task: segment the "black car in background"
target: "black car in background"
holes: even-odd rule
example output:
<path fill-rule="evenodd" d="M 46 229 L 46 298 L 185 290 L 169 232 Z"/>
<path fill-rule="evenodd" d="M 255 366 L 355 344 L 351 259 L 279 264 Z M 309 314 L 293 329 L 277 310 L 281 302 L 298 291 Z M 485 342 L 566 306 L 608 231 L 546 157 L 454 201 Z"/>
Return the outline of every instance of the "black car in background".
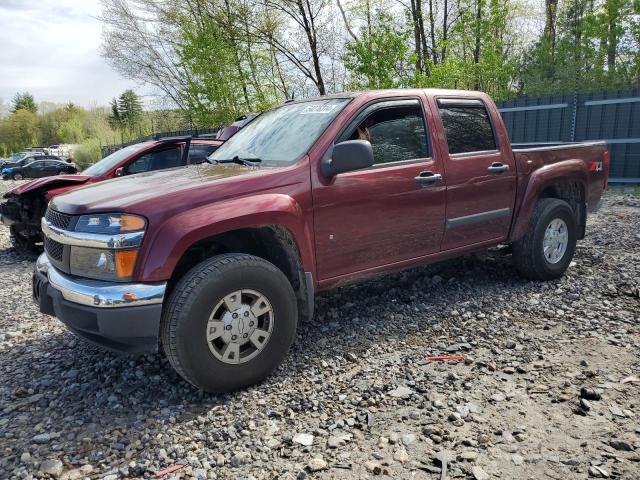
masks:
<path fill-rule="evenodd" d="M 18 180 L 25 178 L 37 178 L 65 174 L 73 174 L 77 173 L 76 167 L 72 164 L 62 161 L 59 157 L 45 155 L 33 157 L 28 163 L 17 162 L 19 163 L 2 169 L 2 178 Z"/>

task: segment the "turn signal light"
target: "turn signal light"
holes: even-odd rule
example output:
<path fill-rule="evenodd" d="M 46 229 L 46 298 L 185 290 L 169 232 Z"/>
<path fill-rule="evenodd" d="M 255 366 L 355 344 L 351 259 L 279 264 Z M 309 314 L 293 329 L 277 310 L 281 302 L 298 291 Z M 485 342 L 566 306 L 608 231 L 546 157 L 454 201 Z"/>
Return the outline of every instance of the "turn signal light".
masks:
<path fill-rule="evenodd" d="M 146 225 L 144 218 L 137 216 L 124 214 L 120 216 L 120 232 L 128 232 L 144 230 Z"/>
<path fill-rule="evenodd" d="M 137 250 L 115 250 L 115 258 L 116 276 L 119 278 L 131 278 L 133 274 L 138 252 Z"/>

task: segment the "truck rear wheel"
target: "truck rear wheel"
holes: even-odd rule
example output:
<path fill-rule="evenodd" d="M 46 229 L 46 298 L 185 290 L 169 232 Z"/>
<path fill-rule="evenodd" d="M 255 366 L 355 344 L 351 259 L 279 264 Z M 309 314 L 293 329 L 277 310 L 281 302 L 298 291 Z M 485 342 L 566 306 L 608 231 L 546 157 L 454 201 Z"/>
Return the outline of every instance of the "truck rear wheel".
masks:
<path fill-rule="evenodd" d="M 568 267 L 574 255 L 577 237 L 577 231 L 575 215 L 569 204 L 562 200 L 551 198 L 546 198 L 539 201 L 533 214 L 527 231 L 523 237 L 513 244 L 513 257 L 516 268 L 523 277 L 534 280 L 549 280 L 556 279 L 562 276 Z"/>
<path fill-rule="evenodd" d="M 285 275 L 271 263 L 261 258 L 245 254 L 226 254 L 211 258 L 195 266 L 177 283 L 164 308 L 161 329 L 163 348 L 173 368 L 186 380 L 195 386 L 208 392 L 224 392 L 236 390 L 257 383 L 269 376 L 285 357 L 295 337 L 298 316 L 296 298 L 292 287 Z"/>

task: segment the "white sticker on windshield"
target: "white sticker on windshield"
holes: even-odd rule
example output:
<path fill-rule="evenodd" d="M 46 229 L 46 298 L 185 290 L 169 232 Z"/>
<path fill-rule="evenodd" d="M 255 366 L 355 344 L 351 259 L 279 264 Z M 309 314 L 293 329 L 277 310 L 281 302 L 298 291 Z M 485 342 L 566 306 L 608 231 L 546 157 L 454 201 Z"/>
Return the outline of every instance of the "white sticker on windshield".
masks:
<path fill-rule="evenodd" d="M 327 103 L 320 104 L 314 103 L 309 103 L 299 114 L 327 114 L 333 111 L 337 105 L 334 103 L 329 104 Z"/>

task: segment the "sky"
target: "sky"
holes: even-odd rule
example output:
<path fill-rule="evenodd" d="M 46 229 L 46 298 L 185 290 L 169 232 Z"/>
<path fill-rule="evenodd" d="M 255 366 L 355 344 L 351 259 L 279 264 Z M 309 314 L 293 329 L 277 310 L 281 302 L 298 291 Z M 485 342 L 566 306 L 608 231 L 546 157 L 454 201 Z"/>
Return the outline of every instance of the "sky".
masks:
<path fill-rule="evenodd" d="M 129 88 L 139 90 L 134 82 L 125 80 L 100 57 L 102 26 L 97 18 L 101 12 L 100 0 L 0 0 L 0 99 L 7 105 L 16 93 L 27 91 L 33 94 L 37 103 L 44 101 L 63 103 L 72 102 L 82 106 L 107 105 L 111 99 Z"/>

